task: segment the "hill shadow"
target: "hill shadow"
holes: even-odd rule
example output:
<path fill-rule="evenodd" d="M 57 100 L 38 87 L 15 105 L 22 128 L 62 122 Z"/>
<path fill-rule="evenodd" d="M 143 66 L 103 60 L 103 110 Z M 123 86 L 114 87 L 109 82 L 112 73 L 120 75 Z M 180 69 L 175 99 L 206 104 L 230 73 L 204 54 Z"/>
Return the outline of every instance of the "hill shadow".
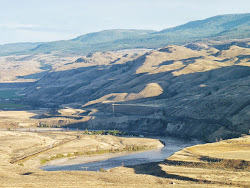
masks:
<path fill-rule="evenodd" d="M 150 175 L 162 178 L 172 179 L 185 181 L 198 182 L 201 180 L 197 179 L 184 176 L 168 173 L 161 168 L 160 165 L 164 162 L 153 162 L 151 163 L 142 164 L 138 165 L 131 166 L 127 166 L 125 167 L 133 169 L 136 174 L 143 174 Z M 211 182 L 209 181 L 205 182 L 207 183 Z"/>
<path fill-rule="evenodd" d="M 235 65 L 202 72 L 198 72 L 174 76 L 173 71 L 163 72 L 156 74 L 148 74 L 146 73 L 136 74 L 137 68 L 141 66 L 148 54 L 147 53 L 132 61 L 129 61 L 123 64 L 113 64 L 96 66 L 84 67 L 73 69 L 48 73 L 40 80 L 27 86 L 25 91 L 27 95 L 25 101 L 33 104 L 34 105 L 48 107 L 46 106 L 56 107 L 62 104 L 75 103 L 79 104 L 79 106 L 91 101 L 95 100 L 112 93 L 137 93 L 143 90 L 149 83 L 157 83 L 162 87 L 163 93 L 157 96 L 147 98 L 143 98 L 118 102 L 124 104 L 129 103 L 144 103 L 150 100 L 151 102 L 160 100 L 171 99 L 170 101 L 176 99 L 178 106 L 179 98 L 185 97 L 188 100 L 192 100 L 193 96 L 207 97 L 212 96 L 215 92 L 219 93 L 221 88 L 226 88 L 227 84 L 230 85 L 236 80 L 246 77 L 250 75 L 250 67 Z M 97 107 L 97 105 L 87 106 L 87 108 Z M 98 104 L 99 108 L 103 104 Z M 170 104 L 171 108 L 174 104 Z"/>

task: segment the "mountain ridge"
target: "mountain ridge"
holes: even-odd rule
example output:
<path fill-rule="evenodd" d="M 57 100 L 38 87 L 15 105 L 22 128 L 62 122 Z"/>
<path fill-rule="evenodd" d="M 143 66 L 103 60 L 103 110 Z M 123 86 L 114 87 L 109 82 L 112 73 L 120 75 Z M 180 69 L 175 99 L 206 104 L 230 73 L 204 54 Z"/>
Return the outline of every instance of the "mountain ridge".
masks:
<path fill-rule="evenodd" d="M 16 50 L 14 46 L 8 51 L 1 52 L 0 55 L 27 54 L 50 53 L 54 51 L 58 51 L 64 53 L 72 53 L 82 55 L 99 51 L 107 51 L 136 48 L 159 48 L 171 44 L 181 45 L 188 42 L 192 42 L 205 39 L 214 40 L 237 39 L 250 38 L 250 13 L 243 14 L 231 14 L 215 16 L 202 20 L 192 21 L 172 28 L 164 29 L 160 31 L 148 30 L 122 29 L 106 30 L 82 35 L 70 40 L 65 40 L 43 43 L 39 43 L 35 46 L 29 44 L 21 49 Z M 0 49 L 4 48 L 4 46 L 0 46 Z"/>

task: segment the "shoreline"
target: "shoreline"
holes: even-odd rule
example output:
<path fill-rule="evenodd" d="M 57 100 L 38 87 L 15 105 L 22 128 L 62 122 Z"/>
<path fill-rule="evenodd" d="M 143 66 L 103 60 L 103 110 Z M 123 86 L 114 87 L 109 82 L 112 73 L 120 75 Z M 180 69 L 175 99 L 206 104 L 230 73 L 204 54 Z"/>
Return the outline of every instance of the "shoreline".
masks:
<path fill-rule="evenodd" d="M 132 151 L 126 151 L 115 153 L 97 154 L 90 156 L 78 156 L 74 158 L 67 158 L 57 159 L 50 161 L 44 165 L 38 168 L 41 168 L 47 166 L 62 166 L 73 165 L 90 163 L 95 162 L 106 160 L 117 157 L 125 156 L 135 154 L 144 152 L 154 150 L 163 148 L 165 146 L 157 148 L 149 149 L 148 149 L 140 151 L 130 152 Z"/>
<path fill-rule="evenodd" d="M 54 167 L 61 167 L 73 165 L 79 165 L 83 164 L 92 163 L 96 162 L 105 161 L 109 159 L 131 155 L 146 152 L 150 152 L 150 151 L 154 152 L 155 151 L 157 152 L 167 146 L 166 142 L 164 139 L 162 140 L 158 137 L 144 137 L 146 138 L 153 139 L 157 139 L 161 144 L 161 146 L 150 148 L 138 151 L 125 151 L 114 153 L 95 154 L 91 155 L 87 155 L 76 156 L 72 158 L 68 157 L 49 161 L 43 165 L 39 167 L 41 169 L 46 171 L 47 170 L 42 168 L 47 167 L 49 167 L 47 168 Z M 169 157 L 180 150 L 184 149 L 185 147 L 181 148 L 180 148 L 169 156 L 167 157 Z M 163 161 L 165 158 L 161 160 Z"/>

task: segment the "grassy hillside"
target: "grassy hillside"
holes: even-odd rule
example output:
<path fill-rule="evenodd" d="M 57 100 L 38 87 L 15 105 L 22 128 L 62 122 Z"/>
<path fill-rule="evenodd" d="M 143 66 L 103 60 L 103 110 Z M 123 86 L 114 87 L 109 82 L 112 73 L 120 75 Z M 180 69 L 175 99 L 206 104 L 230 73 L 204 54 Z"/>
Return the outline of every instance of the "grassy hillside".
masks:
<path fill-rule="evenodd" d="M 81 54 L 98 51 L 103 51 L 124 49 L 131 48 L 158 48 L 170 44 L 175 44 L 179 45 L 184 43 L 207 38 L 220 40 L 227 39 L 235 39 L 250 38 L 250 14 L 234 14 L 232 15 L 225 15 L 217 16 L 203 20 L 195 21 L 172 28 L 163 30 L 159 32 L 140 30 L 110 30 L 94 33 L 92 33 L 81 36 L 69 41 L 62 41 L 43 44 L 31 51 L 36 52 L 40 52 L 61 51 Z"/>
<path fill-rule="evenodd" d="M 137 38 L 150 33 L 154 32 L 156 31 L 150 30 L 120 30 L 116 29 L 118 30 L 107 30 L 99 32 L 91 33 L 84 35 L 78 37 L 74 39 L 65 41 L 61 41 L 51 42 L 39 45 L 36 48 L 32 49 L 28 52 L 26 53 L 39 53 L 37 52 L 45 53 L 49 53 L 53 51 L 60 51 L 65 53 L 84 54 L 91 52 L 100 51 L 114 50 L 128 48 L 130 47 L 123 43 L 117 45 L 115 41 L 123 39 Z"/>
<path fill-rule="evenodd" d="M 53 51 L 59 51 L 64 53 L 85 54 L 98 51 L 105 51 L 136 48 L 157 48 L 172 44 L 178 45 L 204 39 L 222 40 L 229 39 L 239 39 L 250 38 L 250 13 L 245 14 L 233 14 L 216 16 L 203 20 L 193 21 L 182 25 L 157 32 L 152 30 L 132 30 L 127 29 L 107 30 L 83 35 L 71 40 L 67 40 L 44 43 L 40 44 L 36 43 L 15 44 L 0 46 L 0 49 L 3 49 L 0 54 L 1 55 L 13 53 L 33 54 L 42 53 L 49 53 Z"/>
<path fill-rule="evenodd" d="M 237 27 L 235 28 L 242 26 L 249 26 L 250 22 L 250 14 L 229 14 L 227 15 L 221 15 L 201 20 L 189 22 L 183 25 L 178 26 L 173 28 L 163 30 L 158 33 L 160 33 L 179 32 L 188 32 L 188 33 L 196 30 L 196 34 L 199 32 L 204 34 L 209 35 L 222 32 L 222 31 L 231 29 Z"/>
<path fill-rule="evenodd" d="M 151 30 L 141 30 L 118 29 L 114 30 L 106 30 L 99 32 L 91 33 L 77 37 L 77 38 L 70 40 L 73 41 L 78 41 L 92 44 L 95 43 L 99 43 L 113 41 L 120 39 L 127 38 L 136 37 L 152 33 L 157 31 Z"/>
<path fill-rule="evenodd" d="M 23 51 L 27 51 L 32 49 L 36 47 L 41 44 L 42 44 L 41 42 L 39 43 L 16 43 L 10 44 L 0 45 L 0 56 L 3 55 L 19 54 L 20 52 L 23 53 L 25 52 Z"/>

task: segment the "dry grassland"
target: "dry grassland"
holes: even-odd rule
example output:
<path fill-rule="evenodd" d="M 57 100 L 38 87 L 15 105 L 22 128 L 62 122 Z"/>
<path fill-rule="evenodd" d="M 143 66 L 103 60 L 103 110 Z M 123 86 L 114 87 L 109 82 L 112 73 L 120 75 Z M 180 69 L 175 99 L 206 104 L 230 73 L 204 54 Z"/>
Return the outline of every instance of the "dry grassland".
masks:
<path fill-rule="evenodd" d="M 162 146 L 160 142 L 156 140 L 143 138 L 122 138 L 111 136 L 102 136 L 80 135 L 76 133 L 67 132 L 61 133 L 56 132 L 46 133 L 0 131 L 0 138 L 1 143 L 0 148 L 1 151 L 0 156 L 0 177 L 1 187 L 248 187 L 250 184 L 250 173 L 248 169 L 223 168 L 218 164 L 222 161 L 210 162 L 203 159 L 214 158 L 219 159 L 219 157 L 228 156 L 233 152 L 239 152 L 239 155 L 231 155 L 230 160 L 249 160 L 248 154 L 249 150 L 250 137 L 248 136 L 237 139 L 233 139 L 215 143 L 195 146 L 184 149 L 162 162 L 158 163 L 152 163 L 127 167 L 119 167 L 103 172 L 66 171 L 48 172 L 38 169 L 41 158 L 47 157 L 61 153 L 65 154 L 73 152 L 81 152 L 99 149 L 118 148 L 133 144 L 141 145 L 145 145 L 149 148 Z M 211 163 L 218 163 L 216 166 Z M 240 154 L 245 151 L 245 155 Z M 225 157 L 225 161 L 230 158 Z"/>

